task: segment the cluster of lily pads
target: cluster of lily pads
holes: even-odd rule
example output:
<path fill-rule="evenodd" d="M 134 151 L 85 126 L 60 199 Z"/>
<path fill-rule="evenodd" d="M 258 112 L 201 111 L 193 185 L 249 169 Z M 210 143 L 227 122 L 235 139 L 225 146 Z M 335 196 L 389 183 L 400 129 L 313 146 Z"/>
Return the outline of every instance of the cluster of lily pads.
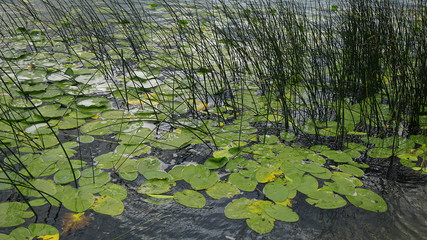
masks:
<path fill-rule="evenodd" d="M 111 181 L 114 175 L 131 183 L 142 176 L 144 181 L 137 190 L 146 201 L 159 204 L 174 201 L 187 207 L 203 208 L 207 202 L 203 192 L 212 199 L 233 198 L 225 209 L 225 216 L 232 219 L 245 219 L 249 227 L 259 233 L 268 233 L 273 229 L 275 221 L 295 222 L 299 220 L 298 214 L 292 210 L 292 201 L 298 195 L 304 197 L 306 202 L 320 209 L 336 209 L 350 204 L 370 211 L 385 212 L 388 204 L 376 193 L 363 187 L 361 179 L 369 165 L 360 154 L 367 152 L 368 157 L 386 159 L 397 157 L 402 164 L 426 175 L 427 137 L 423 135 L 381 137 L 368 135 L 360 125 L 368 124 L 376 127 L 392 122 L 392 112 L 386 104 L 371 104 L 374 99 L 382 103 L 386 96 L 378 94 L 359 103 L 350 104 L 342 109 L 344 121 L 313 121 L 301 119 L 289 119 L 283 111 L 283 104 L 274 95 L 262 94 L 261 86 L 245 80 L 233 82 L 215 82 L 216 78 L 208 78 L 212 70 L 187 61 L 192 45 L 169 49 L 176 39 L 167 45 L 162 37 L 184 34 L 190 19 L 165 24 L 159 34 L 148 28 L 151 37 L 146 46 L 157 61 L 148 60 L 133 64 L 129 63 L 121 70 L 119 65 L 139 59 L 126 36 L 128 19 L 120 19 L 111 8 L 93 6 L 99 13 L 112 14 L 109 20 L 116 31 L 109 50 L 101 53 L 95 51 L 97 46 L 90 37 L 71 41 L 58 34 L 60 27 L 69 28 L 73 23 L 66 24 L 64 18 L 59 26 L 41 22 L 33 22 L 34 30 L 20 27 L 7 37 L 2 37 L 0 60 L 1 77 L 0 107 L 0 143 L 2 155 L 0 177 L 0 191 L 16 191 L 22 201 L 0 203 L 0 227 L 19 226 L 37 215 L 37 207 L 49 204 L 57 207 L 62 206 L 78 214 L 92 210 L 98 213 L 115 216 L 122 214 L 128 189 Z M 207 157 L 203 163 L 189 162 L 173 165 L 164 159 L 159 159 L 152 150 L 176 151 L 192 147 L 196 149 L 198 144 L 204 144 L 212 148 L 212 155 Z M 32 223 L 27 228 L 17 227 L 9 235 L 1 234 L 0 239 L 18 239 L 38 237 L 45 239 L 59 239 L 59 231 L 48 224 Z M 308 91 L 298 84 L 289 86 L 292 111 L 304 112 Z M 330 146 L 301 142 L 316 137 L 333 139 L 345 136 L 344 146 L 332 150 Z M 105 149 L 95 156 L 81 150 L 102 142 L 109 142 L 115 149 Z M 156 4 L 150 4 L 153 15 L 172 15 L 173 5 L 161 8 Z M 242 198 L 243 192 L 262 191 L 265 200 Z M 381 109 L 381 119 L 369 115 L 371 106 Z M 192 188 L 178 191 L 173 187 L 184 181 Z M 215 71 L 232 72 L 234 68 L 223 70 L 215 65 Z M 426 119 L 422 115 L 421 122 L 424 128 Z M 39 26 L 51 27 L 43 32 Z M 169 21 L 182 16 L 169 16 Z M 187 67 L 197 71 L 185 72 Z M 116 66 L 114 60 L 123 61 Z M 218 41 L 223 46 L 225 51 L 226 43 Z"/>

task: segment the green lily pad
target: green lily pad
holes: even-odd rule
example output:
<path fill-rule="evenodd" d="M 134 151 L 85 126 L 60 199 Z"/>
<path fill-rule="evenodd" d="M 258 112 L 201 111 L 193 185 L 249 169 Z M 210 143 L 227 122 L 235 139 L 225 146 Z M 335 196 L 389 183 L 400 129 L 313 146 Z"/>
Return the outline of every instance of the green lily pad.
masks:
<path fill-rule="evenodd" d="M 51 180 L 39 179 L 31 179 L 29 180 L 28 181 L 28 186 L 18 186 L 18 187 L 23 195 L 33 197 L 40 197 L 50 195 L 54 195 L 56 192 L 56 187 L 55 183 Z"/>
<path fill-rule="evenodd" d="M 171 187 L 176 185 L 176 183 L 171 181 L 167 179 L 150 179 L 146 181 L 137 189 L 138 193 L 147 194 L 162 194 L 171 190 Z"/>
<path fill-rule="evenodd" d="M 93 137 L 89 135 L 82 135 L 78 137 L 77 140 L 78 141 L 81 143 L 92 143 L 94 141 L 94 137 Z"/>
<path fill-rule="evenodd" d="M 367 189 L 358 188 L 357 187 L 354 195 L 347 195 L 346 197 L 348 201 L 357 207 L 359 207 L 370 211 L 377 212 L 385 212 L 387 209 L 387 205 L 383 198 L 377 194 L 372 191 Z"/>
<path fill-rule="evenodd" d="M 62 202 L 65 207 L 70 210 L 76 212 L 82 212 L 90 208 L 93 204 L 95 200 L 95 199 L 92 193 L 82 190 L 80 189 L 82 188 L 76 189 L 68 185 L 64 187 Z"/>
<path fill-rule="evenodd" d="M 28 100 L 21 98 L 15 98 L 10 101 L 12 102 L 9 102 L 9 106 L 13 108 L 33 108 L 42 105 L 42 100 L 38 99 L 34 99 Z"/>
<path fill-rule="evenodd" d="M 115 120 L 101 120 L 100 119 L 96 120 L 87 122 L 83 125 L 80 127 L 80 131 L 84 134 L 95 135 L 103 135 L 110 134 L 113 132 L 110 130 L 110 126 L 112 126 L 117 123 L 116 122 Z"/>
<path fill-rule="evenodd" d="M 222 157 L 218 158 L 210 158 L 205 161 L 204 165 L 209 169 L 216 169 L 221 168 L 228 162 L 228 158 L 226 157 Z"/>
<path fill-rule="evenodd" d="M 206 205 L 206 200 L 203 195 L 195 191 L 186 189 L 181 192 L 175 192 L 173 196 L 175 201 L 187 207 L 196 208 L 202 208 Z"/>
<path fill-rule="evenodd" d="M 256 177 L 257 181 L 261 183 L 265 183 L 273 181 L 275 178 L 283 173 L 281 170 L 275 168 L 265 167 L 260 167 L 256 172 Z"/>
<path fill-rule="evenodd" d="M 267 214 L 271 217 L 278 220 L 286 222 L 297 222 L 299 219 L 299 215 L 294 212 L 293 212 L 291 208 L 278 204 L 273 204 L 268 206 L 264 209 Z"/>
<path fill-rule="evenodd" d="M 331 149 L 327 146 L 325 145 L 316 145 L 311 147 L 310 146 L 310 150 L 318 152 L 327 151 Z"/>
<path fill-rule="evenodd" d="M 284 141 L 294 141 L 296 139 L 296 135 L 292 133 L 288 132 L 282 132 L 281 131 L 280 136 Z"/>
<path fill-rule="evenodd" d="M 183 133 L 171 132 L 173 133 L 168 133 L 163 136 L 167 139 L 163 140 L 159 140 L 151 143 L 154 147 L 160 148 L 166 150 L 171 149 L 169 150 L 179 149 L 184 147 L 188 145 L 192 140 L 192 135 L 187 133 Z"/>
<path fill-rule="evenodd" d="M 143 174 L 146 172 L 152 171 L 156 171 L 160 169 L 161 165 L 161 161 L 156 157 L 152 156 L 148 157 L 139 159 L 137 167 L 139 172 L 142 174 Z"/>
<path fill-rule="evenodd" d="M 354 176 L 360 177 L 364 175 L 364 171 L 357 167 L 351 165 L 345 164 L 343 165 L 339 165 L 338 168 L 342 171 L 346 173 L 350 174 Z"/>
<path fill-rule="evenodd" d="M 102 172 L 94 177 L 94 179 L 92 176 L 88 177 L 81 177 L 79 180 L 79 182 L 80 186 L 91 185 L 101 186 L 109 182 L 110 180 L 110 174 L 107 172 Z"/>
<path fill-rule="evenodd" d="M 76 101 L 78 107 L 91 108 L 99 108 L 104 107 L 108 105 L 109 101 L 107 98 L 101 97 L 84 97 L 86 98 L 81 98 Z"/>
<path fill-rule="evenodd" d="M 27 210 L 29 206 L 27 204 L 18 202 L 2 202 L 4 203 L 0 203 L 0 227 L 10 227 L 19 225 L 25 222 L 25 218 L 30 218 L 34 216 L 34 213 L 30 211 L 25 211 Z"/>
<path fill-rule="evenodd" d="M 328 188 L 323 187 L 323 188 L 317 190 L 308 194 L 309 198 L 305 200 L 310 204 L 314 205 L 319 208 L 324 209 L 334 209 L 342 207 L 346 205 L 347 203 L 341 196 L 337 195 L 332 191 Z"/>
<path fill-rule="evenodd" d="M 278 142 L 279 140 L 279 138 L 277 136 L 273 135 L 262 135 L 259 137 L 260 141 L 261 142 L 265 144 L 273 144 Z"/>
<path fill-rule="evenodd" d="M 347 162 L 352 161 L 352 157 L 346 153 L 345 152 L 330 150 L 326 151 L 322 151 L 322 155 L 323 155 L 328 158 L 336 162 Z"/>
<path fill-rule="evenodd" d="M 101 191 L 100 194 L 103 195 L 112 197 L 120 200 L 124 200 L 126 198 L 127 194 L 127 190 L 123 186 L 116 184 L 111 183 L 107 183 L 104 187 L 103 185 L 104 190 Z"/>
<path fill-rule="evenodd" d="M 124 210 L 124 206 L 121 200 L 108 196 L 101 196 L 95 198 L 95 202 L 94 203 L 91 207 L 94 211 L 99 213 L 113 216 L 120 215 L 123 211 Z"/>
<path fill-rule="evenodd" d="M 73 174 L 70 168 L 66 169 L 63 169 L 59 171 L 54 175 L 54 179 L 56 183 L 61 184 L 66 184 L 74 181 L 74 177 L 77 179 L 81 176 L 81 172 L 79 170 L 75 169 L 73 169 L 74 173 L 74 176 L 73 175 Z"/>
<path fill-rule="evenodd" d="M 215 199 L 227 198 L 231 198 L 235 195 L 240 193 L 238 189 L 230 183 L 222 181 L 223 182 L 218 182 L 214 185 L 206 190 L 206 193 L 211 197 Z"/>
<path fill-rule="evenodd" d="M 169 172 L 169 174 L 173 177 L 174 181 L 183 180 L 182 173 L 183 169 L 184 171 L 185 166 L 174 166 Z"/>
<path fill-rule="evenodd" d="M 147 171 L 143 173 L 143 176 L 147 179 L 166 179 L 173 180 L 173 177 L 167 173 L 163 171 Z"/>
<path fill-rule="evenodd" d="M 258 182 L 253 180 L 249 177 L 243 176 L 242 174 L 238 173 L 232 173 L 229 177 L 229 181 L 235 186 L 239 189 L 243 191 L 247 191 L 250 192 L 254 191 L 258 183 Z"/>
<path fill-rule="evenodd" d="M 253 230 L 258 233 L 262 234 L 269 233 L 274 227 L 274 218 L 270 217 L 269 215 L 263 214 L 261 215 L 252 216 L 251 218 L 250 218 L 246 220 L 247 225 Z"/>
<path fill-rule="evenodd" d="M 384 148 L 376 147 L 378 148 L 373 148 L 369 150 L 368 150 L 367 154 L 369 157 L 376 158 L 388 158 L 392 156 L 393 152 L 393 150 L 389 148 Z"/>
<path fill-rule="evenodd" d="M 266 184 L 263 190 L 263 193 L 270 199 L 276 202 L 281 202 L 285 201 L 288 197 L 288 189 L 281 184 L 277 183 L 272 182 L 274 183 L 270 183 Z"/>
<path fill-rule="evenodd" d="M 318 186 L 318 182 L 315 178 L 310 175 L 307 174 L 303 176 L 298 184 L 297 189 L 300 193 L 301 192 L 305 194 L 308 194 L 312 192 L 317 190 Z"/>
<path fill-rule="evenodd" d="M 255 202 L 255 200 L 250 200 L 246 198 L 239 198 L 241 199 L 236 199 L 229 203 L 226 207 L 224 211 L 226 217 L 232 219 L 242 219 L 249 218 L 252 214 L 251 212 L 250 214 L 249 206 Z"/>

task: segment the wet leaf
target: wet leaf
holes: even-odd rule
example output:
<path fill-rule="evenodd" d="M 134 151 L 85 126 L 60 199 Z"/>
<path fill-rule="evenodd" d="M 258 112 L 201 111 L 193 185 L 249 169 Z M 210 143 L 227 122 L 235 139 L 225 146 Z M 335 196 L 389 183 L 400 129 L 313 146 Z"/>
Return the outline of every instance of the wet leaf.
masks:
<path fill-rule="evenodd" d="M 269 183 L 264 186 L 263 193 L 270 199 L 276 202 L 281 202 L 285 201 L 288 197 L 288 191 L 286 187 L 285 187 L 281 184 L 276 183 L 272 182 L 274 183 Z"/>
<path fill-rule="evenodd" d="M 95 201 L 91 208 L 95 211 L 99 213 L 114 216 L 119 215 L 123 212 L 124 208 L 123 202 L 118 199 L 108 196 L 100 196 L 95 198 Z"/>
<path fill-rule="evenodd" d="M 250 192 L 254 191 L 258 183 L 258 182 L 253 180 L 249 177 L 246 177 L 239 173 L 232 173 L 229 177 L 229 181 L 235 186 L 241 190 Z"/>
<path fill-rule="evenodd" d="M 356 206 L 370 211 L 377 212 L 385 212 L 387 209 L 387 205 L 383 198 L 377 194 L 372 191 L 367 189 L 357 188 L 355 192 L 355 194 L 346 196 L 349 202 Z"/>
<path fill-rule="evenodd" d="M 292 209 L 286 206 L 281 205 L 277 204 L 273 204 L 264 208 L 265 212 L 271 217 L 278 220 L 286 222 L 297 222 L 299 219 L 299 215 L 292 211 Z"/>
<path fill-rule="evenodd" d="M 167 179 L 150 179 L 146 181 L 137 189 L 138 193 L 147 194 L 162 194 L 171 190 L 171 187 L 176 185 L 176 183 L 171 181 Z"/>
<path fill-rule="evenodd" d="M 65 186 L 64 189 L 62 202 L 65 207 L 70 210 L 76 212 L 82 212 L 90 208 L 93 204 L 95 200 L 95 199 L 92 193 L 81 190 L 81 188 L 77 189 L 74 188 L 70 186 Z"/>
<path fill-rule="evenodd" d="M 25 218 L 30 218 L 34 216 L 34 213 L 29 211 L 25 211 L 27 210 L 29 206 L 27 204 L 18 202 L 2 202 L 4 203 L 0 203 L 0 227 L 10 227 L 19 225 L 25 222 Z"/>
<path fill-rule="evenodd" d="M 206 205 L 206 200 L 203 195 L 195 191 L 186 189 L 181 192 L 175 192 L 173 196 L 175 201 L 185 206 L 193 208 L 202 208 Z"/>
<path fill-rule="evenodd" d="M 250 218 L 246 220 L 246 222 L 251 229 L 258 233 L 262 234 L 269 233 L 274 227 L 274 218 L 273 218 L 268 215 L 264 214 L 262 215 L 257 215 Z"/>
<path fill-rule="evenodd" d="M 393 150 L 388 148 L 382 148 L 376 147 L 378 148 L 373 148 L 369 150 L 368 149 L 367 155 L 373 158 L 388 158 L 392 156 L 393 152 Z"/>
<path fill-rule="evenodd" d="M 226 157 L 222 157 L 218 158 L 210 158 L 205 161 L 204 165 L 209 169 L 216 169 L 221 168 L 228 162 L 228 158 Z"/>
<path fill-rule="evenodd" d="M 229 203 L 226 207 L 224 211 L 226 217 L 232 219 L 243 219 L 248 218 L 252 215 L 251 214 L 249 210 L 249 206 L 255 202 L 255 200 L 250 200 L 246 198 L 239 198 L 241 199 L 236 199 Z"/>
<path fill-rule="evenodd" d="M 214 185 L 206 190 L 206 193 L 211 197 L 215 199 L 227 198 L 231 198 L 235 195 L 240 193 L 238 189 L 230 183 L 222 181 L 223 182 L 218 182 Z"/>

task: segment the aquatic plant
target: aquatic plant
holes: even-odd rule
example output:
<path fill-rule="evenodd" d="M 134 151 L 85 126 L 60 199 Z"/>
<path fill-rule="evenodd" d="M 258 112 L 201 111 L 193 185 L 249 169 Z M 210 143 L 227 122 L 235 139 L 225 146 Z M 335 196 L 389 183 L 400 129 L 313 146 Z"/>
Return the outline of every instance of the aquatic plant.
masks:
<path fill-rule="evenodd" d="M 249 227 L 259 233 L 268 233 L 273 229 L 275 221 L 296 222 L 300 217 L 292 209 L 292 200 L 298 197 L 317 208 L 332 209 L 346 206 L 348 202 L 357 207 L 376 212 L 385 212 L 388 206 L 379 194 L 363 187 L 362 178 L 372 159 L 389 159 L 391 168 L 395 160 L 421 174 L 426 174 L 426 95 L 427 90 L 425 53 L 426 9 L 421 0 L 413 6 L 382 1 L 344 1 L 324 13 L 308 13 L 303 4 L 281 1 L 249 1 L 232 5 L 223 1 L 210 3 L 208 8 L 197 3 L 189 4 L 165 1 L 160 4 L 147 4 L 137 1 L 104 1 L 100 6 L 86 0 L 29 2 L 23 0 L 2 4 L 0 67 L 0 104 L 1 190 L 14 190 L 19 196 L 15 201 L 0 203 L 0 227 L 18 226 L 37 216 L 37 207 L 49 204 L 55 207 L 63 206 L 71 212 L 64 219 L 63 233 L 86 226 L 90 219 L 83 214 L 88 211 L 114 216 L 122 214 L 128 189 L 111 181 L 118 178 L 131 183 L 141 176 L 146 180 L 136 189 L 143 199 L 156 204 L 164 204 L 174 201 L 187 207 L 203 208 L 208 200 L 201 192 L 213 199 L 232 198 L 224 211 L 227 218 L 245 219 Z M 200 144 L 207 145 L 212 152 L 201 162 L 174 162 L 158 158 L 153 151 L 181 151 Z M 9 239 L 25 237 L 59 238 L 58 230 L 46 224 L 31 223 L 28 228 L 18 227 L 9 234 Z M 263 199 L 247 199 L 245 192 L 262 192 Z M 192 189 L 176 190 L 185 181 Z M 96 143 L 106 149 L 92 149 Z M 360 158 L 365 153 L 370 159 Z"/>

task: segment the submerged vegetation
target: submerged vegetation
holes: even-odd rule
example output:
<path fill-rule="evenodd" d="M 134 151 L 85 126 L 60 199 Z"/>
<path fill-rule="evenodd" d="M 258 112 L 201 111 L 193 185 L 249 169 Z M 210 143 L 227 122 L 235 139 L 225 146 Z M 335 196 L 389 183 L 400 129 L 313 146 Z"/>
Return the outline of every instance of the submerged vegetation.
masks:
<path fill-rule="evenodd" d="M 259 233 L 268 233 L 273 229 L 275 221 L 296 222 L 300 217 L 292 209 L 292 201 L 298 195 L 305 196 L 305 201 L 317 208 L 334 209 L 350 204 L 374 212 L 387 212 L 387 204 L 380 195 L 363 186 L 362 176 L 376 158 L 388 162 L 387 176 L 398 163 L 421 175 L 427 173 L 427 38 L 427 9 L 425 0 L 404 2 L 364 0 L 344 1 L 332 6 L 320 5 L 310 6 L 284 1 L 212 1 L 187 3 L 167 1 L 156 3 L 134 0 L 111 0 L 100 2 L 85 0 L 57 1 L 2 0 L 0 31 L 0 146 L 1 154 L 0 189 L 13 197 L 0 204 L 0 227 L 17 227 L 8 234 L 0 234 L 0 239 L 21 239 L 26 238 L 58 239 L 60 231 L 49 225 L 40 223 L 22 224 L 38 220 L 40 206 L 64 207 L 72 212 L 64 217 L 63 236 L 90 223 L 89 211 L 115 216 L 122 214 L 128 190 L 119 182 L 140 183 L 137 191 L 145 201 L 163 205 L 172 201 L 193 208 L 204 208 L 207 197 L 214 199 L 231 198 L 224 211 L 230 219 L 246 219 L 247 226 Z M 159 158 L 158 151 L 185 151 L 196 156 L 201 145 L 211 150 L 200 162 Z M 263 199 L 248 199 L 244 193 L 254 191 L 262 193 Z M 176 190 L 185 181 L 188 189 Z"/>

